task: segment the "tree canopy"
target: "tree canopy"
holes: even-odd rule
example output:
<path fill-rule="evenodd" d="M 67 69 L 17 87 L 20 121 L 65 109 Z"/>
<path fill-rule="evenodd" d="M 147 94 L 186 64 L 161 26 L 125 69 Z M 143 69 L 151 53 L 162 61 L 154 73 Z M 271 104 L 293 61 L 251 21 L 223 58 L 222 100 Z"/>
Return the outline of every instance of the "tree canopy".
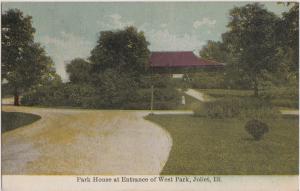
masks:
<path fill-rule="evenodd" d="M 282 17 L 279 17 L 265 9 L 263 5 L 258 3 L 254 3 L 239 7 L 233 8 L 230 12 L 230 21 L 227 26 L 227 31 L 223 33 L 221 41 L 208 41 L 199 53 L 201 57 L 221 61 L 226 63 L 225 82 L 230 86 L 242 88 L 252 88 L 255 95 L 258 95 L 258 88 L 268 81 L 279 83 L 283 83 L 291 81 L 290 79 L 298 78 L 299 40 L 299 3 L 287 3 L 286 6 L 291 6 L 290 10 L 282 14 Z"/>
<path fill-rule="evenodd" d="M 278 35 L 276 40 L 279 42 L 279 45 L 282 50 L 281 53 L 283 54 L 283 58 L 282 59 L 285 64 L 285 67 L 288 67 L 289 70 L 295 73 L 298 78 L 299 58 L 299 4 L 295 2 L 296 3 L 288 3 L 287 6 L 291 6 L 290 10 L 288 12 L 284 12 L 282 15 L 282 19 L 279 21 L 276 33 Z"/>
<path fill-rule="evenodd" d="M 76 84 L 84 83 L 88 83 L 90 79 L 91 68 L 91 64 L 87 61 L 83 59 L 79 58 L 77 58 L 73 60 L 66 66 L 66 71 L 69 75 L 69 80 L 73 83 L 78 83 Z"/>
<path fill-rule="evenodd" d="M 34 36 L 35 30 L 32 26 L 31 21 L 32 18 L 29 16 L 24 16 L 20 10 L 16 9 L 10 9 L 2 15 L 2 31 L 1 35 L 2 39 L 1 43 L 2 47 L 2 58 L 1 62 L 2 72 L 2 79 L 6 79 L 14 91 L 15 101 L 15 105 L 19 105 L 19 95 L 24 91 L 28 89 L 32 86 L 39 83 L 43 79 L 54 77 L 55 72 L 52 59 L 48 56 L 46 54 L 45 50 L 39 44 L 34 42 Z"/>
<path fill-rule="evenodd" d="M 114 69 L 120 72 L 132 73 L 134 75 L 139 75 L 144 73 L 147 65 L 150 52 L 148 48 L 149 43 L 147 42 L 143 32 L 139 31 L 135 28 L 131 26 L 132 27 L 127 27 L 123 30 L 111 31 L 104 31 L 100 33 L 100 37 L 95 48 L 91 52 L 90 60 L 93 67 L 92 71 L 97 73 L 101 73 L 108 69 Z"/>

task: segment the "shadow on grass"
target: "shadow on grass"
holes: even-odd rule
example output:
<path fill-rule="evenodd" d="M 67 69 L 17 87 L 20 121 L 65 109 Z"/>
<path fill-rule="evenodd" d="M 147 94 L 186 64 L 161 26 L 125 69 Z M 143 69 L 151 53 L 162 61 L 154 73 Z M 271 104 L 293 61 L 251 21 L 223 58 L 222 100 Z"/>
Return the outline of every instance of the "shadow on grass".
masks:
<path fill-rule="evenodd" d="M 2 133 L 13 130 L 20 127 L 31 124 L 32 123 L 42 118 L 38 115 L 30 114 L 30 113 L 12 112 L 6 112 L 2 111 L 1 114 L 2 115 L 1 130 Z"/>

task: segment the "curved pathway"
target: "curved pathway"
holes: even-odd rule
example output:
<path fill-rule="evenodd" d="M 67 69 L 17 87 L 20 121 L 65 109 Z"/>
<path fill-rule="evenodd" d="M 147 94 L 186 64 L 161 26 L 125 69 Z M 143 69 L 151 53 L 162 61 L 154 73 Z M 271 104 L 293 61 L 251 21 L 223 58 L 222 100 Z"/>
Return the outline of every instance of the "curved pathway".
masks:
<path fill-rule="evenodd" d="M 3 111 L 10 111 L 25 112 L 39 115 L 43 118 L 34 123 L 2 134 L 2 174 L 29 174 L 42 175 L 49 174 L 70 175 L 79 174 L 102 175 L 118 175 L 123 174 L 146 175 L 159 174 L 167 160 L 172 144 L 171 136 L 164 130 L 155 124 L 142 118 L 150 112 L 146 111 L 94 110 L 64 109 L 36 108 L 26 107 L 2 106 Z"/>

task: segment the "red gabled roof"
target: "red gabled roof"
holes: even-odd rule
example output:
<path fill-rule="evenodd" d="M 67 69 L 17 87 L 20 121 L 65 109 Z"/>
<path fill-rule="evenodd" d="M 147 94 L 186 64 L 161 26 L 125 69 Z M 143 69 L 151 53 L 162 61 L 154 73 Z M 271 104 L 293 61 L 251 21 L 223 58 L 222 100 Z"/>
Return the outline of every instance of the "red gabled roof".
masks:
<path fill-rule="evenodd" d="M 196 56 L 192 51 L 174 51 L 170 52 L 153 52 L 151 53 L 150 62 L 150 66 L 153 67 L 207 67 L 211 66 L 216 67 L 224 66 L 224 64 L 215 61 L 209 60 L 204 59 Z"/>

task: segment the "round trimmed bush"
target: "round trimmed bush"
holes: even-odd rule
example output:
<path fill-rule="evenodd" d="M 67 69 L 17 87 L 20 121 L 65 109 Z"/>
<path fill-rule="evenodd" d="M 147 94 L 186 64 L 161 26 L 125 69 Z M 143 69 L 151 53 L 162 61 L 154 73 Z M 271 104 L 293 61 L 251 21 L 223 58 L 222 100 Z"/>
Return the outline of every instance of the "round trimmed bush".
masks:
<path fill-rule="evenodd" d="M 253 120 L 250 120 L 246 123 L 245 128 L 248 133 L 254 138 L 254 140 L 258 141 L 259 140 L 263 137 L 263 135 L 269 131 L 268 125 L 267 124 L 255 119 L 251 119 Z"/>

